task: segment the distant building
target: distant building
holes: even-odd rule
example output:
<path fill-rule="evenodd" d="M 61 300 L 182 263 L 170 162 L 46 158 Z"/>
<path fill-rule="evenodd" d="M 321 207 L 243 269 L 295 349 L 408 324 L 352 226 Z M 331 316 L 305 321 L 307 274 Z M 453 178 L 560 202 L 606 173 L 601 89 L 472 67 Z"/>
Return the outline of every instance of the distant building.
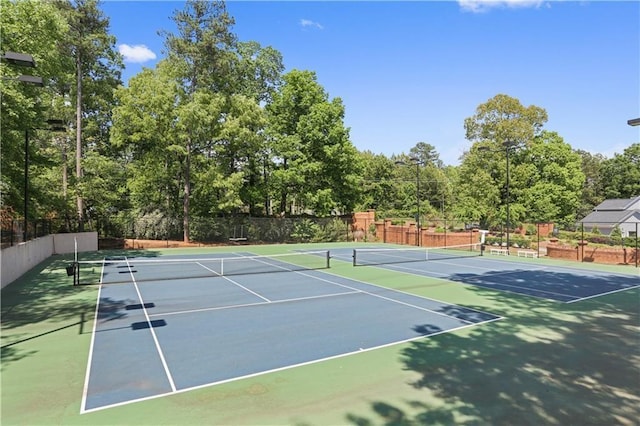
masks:
<path fill-rule="evenodd" d="M 629 199 L 609 199 L 604 201 L 594 208 L 593 212 L 586 216 L 579 224 L 583 225 L 585 231 L 590 231 L 595 228 L 604 235 L 609 235 L 616 226 L 621 230 L 622 237 L 635 237 L 640 227 L 640 196 Z"/>

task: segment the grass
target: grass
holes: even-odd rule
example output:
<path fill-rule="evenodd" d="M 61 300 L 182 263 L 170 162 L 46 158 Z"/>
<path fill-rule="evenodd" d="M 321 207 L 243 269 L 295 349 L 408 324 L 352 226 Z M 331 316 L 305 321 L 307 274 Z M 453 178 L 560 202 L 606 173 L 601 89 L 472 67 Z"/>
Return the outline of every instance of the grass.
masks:
<path fill-rule="evenodd" d="M 354 268 L 346 262 L 334 261 L 329 272 L 505 316 L 503 320 L 385 348 L 233 382 L 81 415 L 80 407 L 98 287 L 72 287 L 64 270 L 67 258 L 56 255 L 2 290 L 1 424 L 6 425 L 119 425 L 138 424 L 161 425 L 215 424 L 238 425 L 407 425 L 438 424 L 500 425 L 609 424 L 634 425 L 640 417 L 640 291 L 634 289 L 572 304 L 564 304 L 435 279 L 401 274 L 377 268 Z M 237 250 L 269 254 L 310 247 L 306 246 L 240 246 Z M 225 249 L 158 250 L 158 253 L 208 253 Z M 630 268 L 585 265 L 588 269 L 638 271 Z M 312 247 L 347 247 L 345 243 Z M 561 263 L 581 269 L 583 264 Z M 551 262 L 541 258 L 529 262 Z"/>

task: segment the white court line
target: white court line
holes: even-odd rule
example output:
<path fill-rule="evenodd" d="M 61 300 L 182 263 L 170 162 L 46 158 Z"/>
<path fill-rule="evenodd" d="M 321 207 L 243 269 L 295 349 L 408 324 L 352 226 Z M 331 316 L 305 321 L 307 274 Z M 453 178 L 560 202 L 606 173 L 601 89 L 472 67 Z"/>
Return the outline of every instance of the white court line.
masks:
<path fill-rule="evenodd" d="M 102 285 L 99 285 L 96 303 L 96 307 L 94 317 L 94 321 L 90 344 L 87 364 L 83 389 L 82 393 L 82 397 L 80 411 L 81 414 L 87 412 L 86 408 L 85 410 L 86 405 L 91 367 L 93 355 L 94 343 L 96 334 L 96 330 L 98 322 L 98 318 L 100 298 L 101 297 Z M 104 268 L 104 264 L 103 269 L 101 273 L 101 278 Z"/>
<path fill-rule="evenodd" d="M 431 313 L 471 324 L 472 322 L 453 316 L 449 315 L 426 308 L 425 308 L 384 296 L 363 290 L 333 281 L 307 274 L 301 271 L 290 271 L 297 274 L 334 285 L 356 291 L 375 297 L 395 303 Z M 394 293 L 396 290 L 386 288 L 378 286 L 377 287 Z M 280 267 L 280 266 L 267 263 L 261 260 L 256 260 L 271 266 Z M 458 306 L 446 303 L 447 306 Z M 351 278 L 341 277 L 344 279 L 349 279 Z M 319 272 L 326 273 L 323 270 Z M 411 295 L 408 293 L 402 293 L 404 294 Z M 287 268 L 281 267 L 282 269 L 286 269 Z M 420 296 L 410 295 L 416 297 Z M 466 308 L 472 310 L 474 309 Z M 365 284 L 372 285 L 367 283 Z"/>
<path fill-rule="evenodd" d="M 471 285 L 487 286 L 491 287 L 496 286 L 503 286 L 515 288 L 525 290 L 533 291 L 555 295 L 559 296 L 573 298 L 577 296 L 572 295 L 550 291 L 546 290 L 538 289 L 534 287 L 528 287 L 509 284 L 499 283 L 483 283 L 481 284 L 473 284 Z M 481 281 L 483 278 L 470 278 L 469 281 Z M 526 296 L 530 296 L 529 294 L 525 293 L 517 293 Z"/>
<path fill-rule="evenodd" d="M 205 308 L 187 310 L 163 313 L 150 314 L 150 317 L 161 316 L 167 316 L 185 314 L 201 312 L 221 310 L 266 305 L 308 300 L 317 299 L 361 293 L 360 291 L 352 291 L 350 292 L 345 292 L 330 294 L 295 298 L 278 300 L 275 301 L 259 302 L 224 306 Z"/>
<path fill-rule="evenodd" d="M 142 309 L 157 350 L 161 360 L 166 375 L 171 387 L 173 393 L 177 390 L 172 376 L 160 345 L 148 312 L 134 276 L 133 271 L 129 264 L 128 259 L 125 257 L 131 278 L 133 282 L 136 292 L 141 303 Z"/>
<path fill-rule="evenodd" d="M 568 304 L 590 299 L 615 293 L 619 292 L 633 289 L 640 288 L 640 285 L 636 285 L 638 286 L 634 286 L 615 290 L 603 293 L 593 295 L 581 298 L 566 302 Z"/>
<path fill-rule="evenodd" d="M 253 291 L 231 279 L 226 276 L 222 275 L 215 271 L 207 267 L 199 262 L 197 262 L 198 265 L 209 271 L 214 273 L 218 276 L 221 277 L 237 286 L 254 295 L 262 299 L 267 302 L 272 302 L 269 299 Z"/>
<path fill-rule="evenodd" d="M 285 366 L 241 376 L 210 383 L 177 390 L 174 392 L 168 392 L 147 397 L 122 402 L 100 407 L 85 411 L 85 413 L 93 412 L 116 407 L 149 400 L 205 388 L 254 377 L 304 366 L 336 359 L 361 353 L 410 342 L 437 335 L 456 331 L 475 326 L 490 323 L 502 319 L 502 316 L 485 321 L 440 331 L 433 333 L 402 340 L 364 349 L 345 353 Z"/>

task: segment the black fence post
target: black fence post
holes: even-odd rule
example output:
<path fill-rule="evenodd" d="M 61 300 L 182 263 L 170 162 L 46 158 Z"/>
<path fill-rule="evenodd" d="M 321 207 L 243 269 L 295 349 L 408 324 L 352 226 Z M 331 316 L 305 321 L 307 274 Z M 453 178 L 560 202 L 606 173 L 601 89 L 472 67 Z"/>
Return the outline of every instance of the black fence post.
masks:
<path fill-rule="evenodd" d="M 581 262 L 584 262 L 584 224 L 582 221 L 581 226 L 581 242 L 580 246 L 581 250 Z"/>

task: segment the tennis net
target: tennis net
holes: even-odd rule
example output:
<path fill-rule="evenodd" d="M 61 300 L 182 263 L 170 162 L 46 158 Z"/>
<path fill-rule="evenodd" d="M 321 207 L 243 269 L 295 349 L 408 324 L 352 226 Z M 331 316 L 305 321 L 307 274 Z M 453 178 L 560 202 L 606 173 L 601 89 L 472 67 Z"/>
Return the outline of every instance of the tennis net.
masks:
<path fill-rule="evenodd" d="M 157 258 L 109 258 L 97 261 L 75 261 L 74 285 L 87 284 L 101 284 L 121 283 L 202 278 L 236 275 L 299 271 L 325 269 L 330 267 L 330 251 L 320 251 L 300 252 L 275 255 L 235 256 L 212 258 L 175 258 L 171 259 Z"/>
<path fill-rule="evenodd" d="M 482 255 L 481 244 L 469 244 L 441 247 L 421 247 L 399 248 L 365 248 L 353 250 L 353 266 L 359 266 L 389 264 L 435 260 L 439 260 L 455 258 L 480 256 Z"/>

